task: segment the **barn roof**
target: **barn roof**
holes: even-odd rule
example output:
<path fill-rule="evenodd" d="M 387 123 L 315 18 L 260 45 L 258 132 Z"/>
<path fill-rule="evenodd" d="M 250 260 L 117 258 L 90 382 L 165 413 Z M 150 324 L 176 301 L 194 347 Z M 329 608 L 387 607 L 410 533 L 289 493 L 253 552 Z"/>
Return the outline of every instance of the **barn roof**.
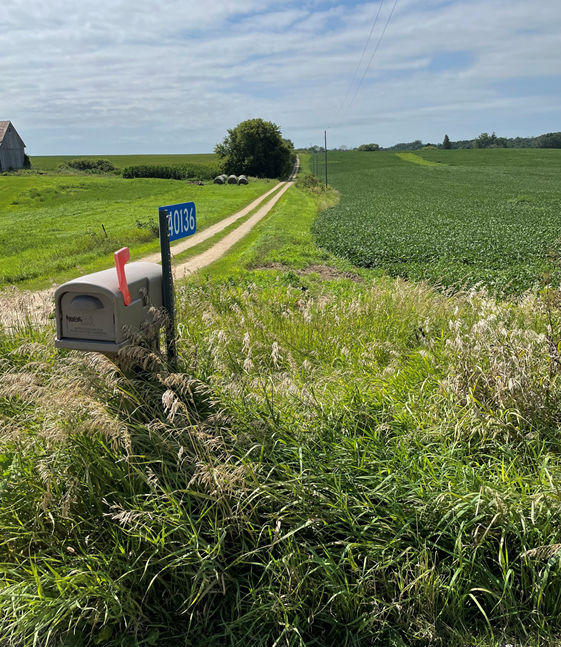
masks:
<path fill-rule="evenodd" d="M 5 135 L 7 131 L 9 126 L 11 125 L 14 131 L 18 136 L 19 138 L 19 135 L 16 130 L 13 126 L 10 121 L 0 121 L 0 146 L 1 146 Z M 21 140 L 24 147 L 25 147 L 25 145 L 21 139 L 21 136 L 20 139 Z"/>

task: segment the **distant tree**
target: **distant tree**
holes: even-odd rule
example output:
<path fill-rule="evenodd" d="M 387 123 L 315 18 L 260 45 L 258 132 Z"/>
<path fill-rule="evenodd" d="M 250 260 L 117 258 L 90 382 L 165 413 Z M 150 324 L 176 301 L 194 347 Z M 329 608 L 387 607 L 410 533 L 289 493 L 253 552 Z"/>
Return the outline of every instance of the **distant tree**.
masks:
<path fill-rule="evenodd" d="M 423 142 L 420 140 L 415 140 L 414 142 L 404 143 L 399 143 L 391 147 L 383 149 L 389 151 L 402 151 L 419 150 L 423 148 Z"/>
<path fill-rule="evenodd" d="M 447 150 L 451 149 L 451 145 L 450 140 L 447 134 L 446 134 L 443 141 L 442 148 Z"/>
<path fill-rule="evenodd" d="M 492 137 L 486 132 L 484 132 L 474 139 L 473 146 L 475 148 L 483 149 L 484 148 L 488 148 L 492 142 Z"/>
<path fill-rule="evenodd" d="M 233 129 L 228 129 L 228 133 L 223 142 L 215 145 L 215 152 L 221 159 L 220 165 L 224 173 L 231 174 L 243 174 L 258 177 L 268 177 L 273 178 L 288 175 L 295 160 L 295 152 L 289 140 L 283 140 L 280 129 L 276 124 L 259 119 L 251 119 L 241 123 Z"/>
<path fill-rule="evenodd" d="M 544 134 L 536 138 L 535 142 L 535 146 L 539 148 L 561 148 L 561 132 L 556 132 L 554 133 L 550 133 Z"/>
<path fill-rule="evenodd" d="M 359 146 L 357 150 L 365 152 L 378 151 L 380 147 L 379 146 L 379 145 L 375 143 L 372 143 L 368 144 L 364 144 Z"/>
<path fill-rule="evenodd" d="M 507 148 L 509 145 L 509 139 L 502 137 L 498 137 L 494 131 L 490 136 L 487 132 L 482 133 L 474 140 L 473 145 L 474 148 Z"/>

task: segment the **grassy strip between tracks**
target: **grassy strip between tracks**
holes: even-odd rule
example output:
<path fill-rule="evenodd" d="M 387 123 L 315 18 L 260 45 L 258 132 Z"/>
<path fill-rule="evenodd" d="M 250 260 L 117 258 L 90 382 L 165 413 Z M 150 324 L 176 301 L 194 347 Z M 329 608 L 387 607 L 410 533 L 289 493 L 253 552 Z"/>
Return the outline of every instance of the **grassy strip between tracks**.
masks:
<path fill-rule="evenodd" d="M 310 228 L 316 217 L 319 209 L 337 203 L 338 195 L 331 190 L 326 196 L 321 193 L 315 194 L 296 188 L 289 190 L 273 208 L 269 214 L 252 229 L 250 233 L 232 247 L 230 252 L 217 261 L 201 271 L 204 276 L 217 280 L 237 278 L 256 279 L 262 272 L 265 280 L 272 275 L 293 270 L 305 270 L 311 266 L 328 264 L 336 268 L 353 269 L 350 263 L 340 259 L 316 246 Z"/>
<path fill-rule="evenodd" d="M 276 191 L 265 200 L 247 214 L 229 225 L 222 230 L 218 232 L 210 238 L 184 251 L 173 256 L 172 264 L 175 265 L 182 263 L 200 254 L 209 249 L 239 227 L 257 213 L 261 208 L 265 207 L 270 200 L 274 198 L 277 192 Z"/>

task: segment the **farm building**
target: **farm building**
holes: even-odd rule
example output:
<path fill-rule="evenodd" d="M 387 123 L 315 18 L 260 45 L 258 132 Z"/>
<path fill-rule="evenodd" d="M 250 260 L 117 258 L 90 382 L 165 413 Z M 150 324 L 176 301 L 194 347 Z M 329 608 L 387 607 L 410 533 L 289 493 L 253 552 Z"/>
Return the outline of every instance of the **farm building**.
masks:
<path fill-rule="evenodd" d="M 24 154 L 25 144 L 10 121 L 0 121 L 0 171 L 6 171 L 10 169 L 19 169 L 24 167 Z"/>

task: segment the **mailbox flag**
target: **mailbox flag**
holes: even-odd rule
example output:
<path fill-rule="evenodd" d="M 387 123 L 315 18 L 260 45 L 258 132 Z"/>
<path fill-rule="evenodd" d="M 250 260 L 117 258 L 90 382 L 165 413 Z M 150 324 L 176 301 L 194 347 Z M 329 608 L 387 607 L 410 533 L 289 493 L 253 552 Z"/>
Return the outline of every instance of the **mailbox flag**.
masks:
<path fill-rule="evenodd" d="M 115 252 L 114 255 L 117 274 L 119 290 L 123 296 L 125 307 L 131 304 L 131 298 L 126 278 L 125 269 L 125 264 L 130 260 L 130 253 L 128 247 L 125 247 Z"/>

